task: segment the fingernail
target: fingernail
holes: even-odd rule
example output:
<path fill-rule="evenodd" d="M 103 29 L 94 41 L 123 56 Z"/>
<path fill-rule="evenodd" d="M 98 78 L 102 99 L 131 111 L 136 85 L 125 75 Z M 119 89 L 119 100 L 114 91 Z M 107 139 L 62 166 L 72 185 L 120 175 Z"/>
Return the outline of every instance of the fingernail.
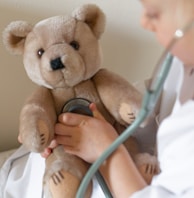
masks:
<path fill-rule="evenodd" d="M 49 147 L 51 148 L 55 148 L 57 146 L 57 142 L 54 138 L 54 140 L 52 140 Z"/>

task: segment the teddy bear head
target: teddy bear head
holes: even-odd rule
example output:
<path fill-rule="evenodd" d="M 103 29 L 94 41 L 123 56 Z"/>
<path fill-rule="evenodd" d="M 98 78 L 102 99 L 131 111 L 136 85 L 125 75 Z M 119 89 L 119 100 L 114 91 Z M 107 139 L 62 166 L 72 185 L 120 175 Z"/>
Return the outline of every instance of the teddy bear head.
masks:
<path fill-rule="evenodd" d="M 105 16 L 101 10 L 95 5 L 91 4 L 87 4 L 80 7 L 73 11 L 72 15 L 64 16 L 57 16 L 45 19 L 32 26 L 28 22 L 22 21 L 15 21 L 10 23 L 5 30 L 3 36 L 4 44 L 11 53 L 19 55 L 23 55 L 23 61 L 25 69 L 30 79 L 37 84 L 51 89 L 69 87 L 74 86 L 84 80 L 91 78 L 99 69 L 101 65 L 101 51 L 99 43 L 100 36 L 104 32 L 105 24 Z"/>

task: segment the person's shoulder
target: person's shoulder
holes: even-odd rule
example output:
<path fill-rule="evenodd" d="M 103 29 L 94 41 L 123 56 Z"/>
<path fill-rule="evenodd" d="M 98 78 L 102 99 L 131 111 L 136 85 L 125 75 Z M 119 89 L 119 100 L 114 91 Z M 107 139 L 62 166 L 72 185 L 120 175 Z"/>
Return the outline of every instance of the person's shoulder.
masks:
<path fill-rule="evenodd" d="M 172 71 L 175 72 L 180 72 L 178 73 L 183 72 L 184 68 L 184 65 L 182 61 L 176 57 L 174 57 L 172 63 L 170 70 L 171 73 Z"/>
<path fill-rule="evenodd" d="M 180 85 L 182 82 L 182 80 L 184 72 L 184 66 L 182 62 L 176 57 L 174 57 L 172 64 L 167 77 L 165 83 L 164 87 L 173 87 L 174 90 L 174 82 L 176 86 L 176 87 L 180 87 Z"/>

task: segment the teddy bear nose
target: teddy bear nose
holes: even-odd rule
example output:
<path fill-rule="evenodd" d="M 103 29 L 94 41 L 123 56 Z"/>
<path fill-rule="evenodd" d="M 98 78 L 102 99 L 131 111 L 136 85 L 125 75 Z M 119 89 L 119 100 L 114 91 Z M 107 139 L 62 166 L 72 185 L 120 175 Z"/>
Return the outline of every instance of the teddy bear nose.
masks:
<path fill-rule="evenodd" d="M 51 68 L 54 70 L 58 70 L 66 67 L 64 65 L 62 62 L 60 57 L 57 58 L 53 60 L 51 60 L 50 65 L 51 63 Z"/>

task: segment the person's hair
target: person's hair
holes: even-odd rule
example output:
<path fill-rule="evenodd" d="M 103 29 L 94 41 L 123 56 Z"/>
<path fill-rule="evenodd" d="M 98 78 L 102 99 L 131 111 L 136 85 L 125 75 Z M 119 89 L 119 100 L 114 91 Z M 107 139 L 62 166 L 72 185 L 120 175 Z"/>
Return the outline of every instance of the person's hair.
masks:
<path fill-rule="evenodd" d="M 177 26 L 179 26 L 179 28 L 183 27 L 187 24 L 193 20 L 194 20 L 194 0 L 176 0 L 177 4 L 177 13 L 176 11 L 177 19 Z"/>

